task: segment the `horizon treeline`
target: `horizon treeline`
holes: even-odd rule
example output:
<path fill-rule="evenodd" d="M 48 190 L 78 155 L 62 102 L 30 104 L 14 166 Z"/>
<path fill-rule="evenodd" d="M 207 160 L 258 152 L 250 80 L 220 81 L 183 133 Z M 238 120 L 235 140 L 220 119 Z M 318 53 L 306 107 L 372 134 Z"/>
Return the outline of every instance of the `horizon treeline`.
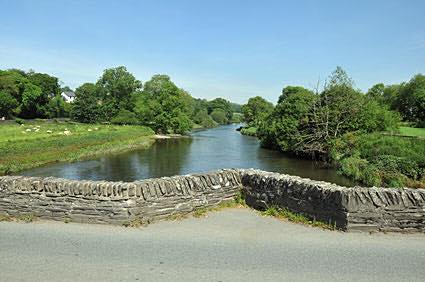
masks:
<path fill-rule="evenodd" d="M 85 83 L 75 89 L 75 101 L 67 104 L 59 94 L 63 91 L 71 91 L 69 87 L 60 88 L 58 77 L 32 71 L 26 72 L 18 69 L 0 70 L 0 117 L 37 118 L 46 118 L 69 117 L 77 122 L 91 123 L 137 124 L 149 126 L 159 133 L 184 133 L 190 131 L 194 126 L 206 128 L 233 122 L 240 122 L 241 116 L 241 106 L 222 98 L 218 98 L 211 100 L 193 98 L 188 92 L 174 84 L 169 76 L 161 74 L 155 75 L 148 81 L 143 84 L 123 66 L 106 69 L 97 81 Z"/>

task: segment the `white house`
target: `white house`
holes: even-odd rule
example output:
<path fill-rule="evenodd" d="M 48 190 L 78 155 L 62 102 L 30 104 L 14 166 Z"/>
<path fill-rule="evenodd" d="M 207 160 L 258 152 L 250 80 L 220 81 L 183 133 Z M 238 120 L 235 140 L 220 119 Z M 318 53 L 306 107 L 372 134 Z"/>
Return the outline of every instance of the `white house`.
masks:
<path fill-rule="evenodd" d="M 75 93 L 71 91 L 65 91 L 61 93 L 61 97 L 65 100 L 64 101 L 69 103 L 74 101 L 75 99 Z"/>

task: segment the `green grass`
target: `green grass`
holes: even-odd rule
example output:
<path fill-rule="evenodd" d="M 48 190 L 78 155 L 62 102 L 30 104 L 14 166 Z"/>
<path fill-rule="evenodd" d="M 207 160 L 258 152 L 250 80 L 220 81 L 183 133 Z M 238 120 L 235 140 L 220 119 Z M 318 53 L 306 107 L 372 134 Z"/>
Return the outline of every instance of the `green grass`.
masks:
<path fill-rule="evenodd" d="M 99 125 L 64 122 L 59 123 L 42 121 L 20 124 L 0 124 L 0 175 L 8 174 L 54 162 L 65 161 L 73 161 L 92 158 L 105 154 L 125 151 L 133 149 L 148 147 L 153 141 L 154 132 L 150 128 L 139 126 Z"/>
<path fill-rule="evenodd" d="M 315 227 L 319 227 L 325 229 L 331 230 L 335 230 L 336 228 L 335 226 L 322 221 L 312 220 L 305 216 L 304 215 L 292 212 L 289 210 L 276 207 L 269 207 L 268 209 L 262 212 L 263 217 L 264 216 L 268 216 L 275 217 L 282 220 L 288 220 L 288 221 L 296 223 Z"/>
<path fill-rule="evenodd" d="M 201 208 L 197 209 L 193 212 L 192 213 L 193 217 L 199 218 L 200 217 L 204 217 L 210 212 L 214 212 L 222 210 L 228 208 L 236 208 L 245 207 L 245 202 L 240 200 L 241 196 L 240 197 L 238 193 L 233 200 L 228 201 L 224 201 L 213 207 Z"/>
<path fill-rule="evenodd" d="M 32 214 L 23 214 L 15 216 L 11 216 L 6 214 L 0 214 L 0 222 L 11 222 L 13 221 L 18 222 L 22 222 L 29 223 L 37 220 L 37 217 Z"/>
<path fill-rule="evenodd" d="M 405 126 L 399 128 L 399 130 L 400 134 L 404 136 L 422 137 L 425 137 L 425 128 L 403 127 Z"/>

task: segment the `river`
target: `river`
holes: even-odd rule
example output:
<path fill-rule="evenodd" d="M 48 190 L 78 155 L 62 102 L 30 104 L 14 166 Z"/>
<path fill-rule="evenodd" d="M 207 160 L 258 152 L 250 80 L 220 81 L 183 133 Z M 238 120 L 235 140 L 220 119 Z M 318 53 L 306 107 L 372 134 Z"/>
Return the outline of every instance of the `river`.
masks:
<path fill-rule="evenodd" d="M 39 167 L 25 171 L 19 174 L 29 176 L 51 176 L 72 179 L 124 181 L 131 181 L 141 179 L 184 174 L 203 172 L 225 168 L 256 168 L 264 170 L 296 175 L 313 179 L 327 181 L 343 185 L 351 186 L 352 182 L 346 178 L 337 174 L 335 170 L 324 168 L 322 163 L 288 157 L 279 152 L 262 148 L 256 138 L 242 135 L 235 130 L 239 125 L 232 124 L 211 129 L 196 131 L 190 134 L 190 137 L 157 140 L 150 148 L 122 153 L 107 155 L 91 160 L 68 163 L 57 163 Z"/>

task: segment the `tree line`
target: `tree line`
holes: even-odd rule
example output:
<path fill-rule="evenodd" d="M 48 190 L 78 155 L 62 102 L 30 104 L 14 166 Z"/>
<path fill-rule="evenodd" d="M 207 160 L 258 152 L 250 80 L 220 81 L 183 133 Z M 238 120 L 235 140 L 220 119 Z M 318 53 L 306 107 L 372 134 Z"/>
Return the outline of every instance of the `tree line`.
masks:
<path fill-rule="evenodd" d="M 32 71 L 27 72 L 16 69 L 9 70 L 0 70 L 0 117 L 12 117 L 14 116 L 22 118 L 43 118 L 66 117 L 70 110 L 70 105 L 67 105 L 60 96 L 60 92 L 69 88 L 61 89 L 58 78 L 43 73 L 39 73 Z"/>
<path fill-rule="evenodd" d="M 61 90 L 70 90 L 69 88 L 61 89 L 57 78 L 46 74 L 13 70 L 0 71 L 0 116 L 25 118 L 70 117 L 77 122 L 93 123 L 136 124 L 145 125 L 150 127 L 159 133 L 182 133 L 190 131 L 195 125 L 202 127 L 212 127 L 233 122 L 239 122 L 241 117 L 240 111 L 241 106 L 221 98 L 217 98 L 210 101 L 194 98 L 185 90 L 176 86 L 169 76 L 161 74 L 155 75 L 144 84 L 139 80 L 124 67 L 107 68 L 95 83 L 87 82 L 75 89 L 75 102 L 66 104 L 60 96 Z"/>
<path fill-rule="evenodd" d="M 409 82 L 393 85 L 377 84 L 364 93 L 354 87 L 354 82 L 341 67 L 337 67 L 321 89 L 309 89 L 299 86 L 288 86 L 283 89 L 276 106 L 261 97 L 253 97 L 242 107 L 243 119 L 248 126 L 241 133 L 256 135 L 263 146 L 299 156 L 325 160 L 334 163 L 341 168 L 346 175 L 371 185 L 388 185 L 399 186 L 408 183 L 405 179 L 418 181 L 425 186 L 425 181 L 421 180 L 425 174 L 425 156 L 420 157 L 417 152 L 424 152 L 424 140 L 403 140 L 386 137 L 381 132 L 396 132 L 402 120 L 415 127 L 425 127 L 425 76 L 420 74 L 413 77 Z"/>

